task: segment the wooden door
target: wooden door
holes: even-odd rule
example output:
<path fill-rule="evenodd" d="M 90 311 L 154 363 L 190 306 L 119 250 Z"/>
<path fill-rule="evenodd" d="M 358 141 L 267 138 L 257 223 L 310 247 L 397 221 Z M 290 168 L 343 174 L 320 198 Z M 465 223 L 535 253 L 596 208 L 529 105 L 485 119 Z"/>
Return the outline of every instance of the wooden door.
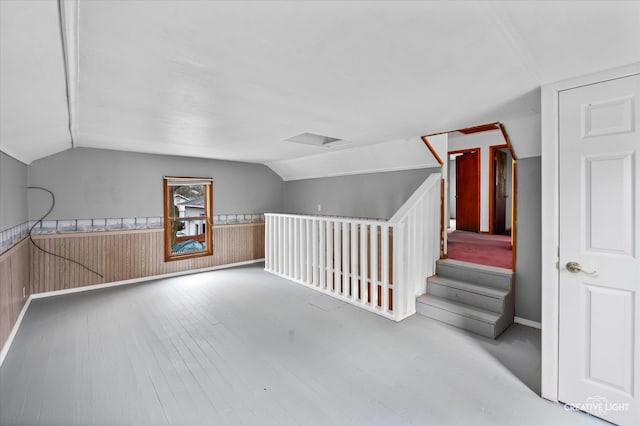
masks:
<path fill-rule="evenodd" d="M 493 150 L 493 175 L 494 179 L 493 186 L 493 234 L 506 234 L 506 211 L 508 192 L 506 180 L 507 180 L 507 175 L 506 170 L 507 164 L 506 153 L 500 150 Z"/>
<path fill-rule="evenodd" d="M 640 74 L 564 91 L 559 94 L 559 294 L 559 359 L 558 396 L 562 402 L 620 425 L 640 425 L 640 265 L 640 185 L 638 165 L 640 160 Z"/>
<path fill-rule="evenodd" d="M 479 170 L 479 154 L 478 149 L 464 153 L 456 158 L 456 229 L 474 232 L 479 232 Z"/>

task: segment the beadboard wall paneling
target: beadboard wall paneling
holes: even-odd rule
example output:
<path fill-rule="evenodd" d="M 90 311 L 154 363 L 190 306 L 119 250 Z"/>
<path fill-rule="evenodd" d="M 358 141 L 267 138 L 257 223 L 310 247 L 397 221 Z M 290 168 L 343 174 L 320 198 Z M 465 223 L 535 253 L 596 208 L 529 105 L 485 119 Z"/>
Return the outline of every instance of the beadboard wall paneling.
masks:
<path fill-rule="evenodd" d="M 75 264 L 42 252 L 35 247 L 31 246 L 31 276 L 32 294 L 74 288 L 91 285 L 204 268 L 264 258 L 264 222 L 214 226 L 214 255 L 210 256 L 169 262 L 164 261 L 164 229 L 139 230 L 39 235 L 32 237 L 43 249 L 73 259 L 102 274 L 103 278 Z"/>
<path fill-rule="evenodd" d="M 0 348 L 4 347 L 8 337 L 29 295 L 29 248 L 30 244 L 27 238 L 22 240 L 0 256 Z M 23 287 L 26 291 L 25 297 L 23 297 Z"/>

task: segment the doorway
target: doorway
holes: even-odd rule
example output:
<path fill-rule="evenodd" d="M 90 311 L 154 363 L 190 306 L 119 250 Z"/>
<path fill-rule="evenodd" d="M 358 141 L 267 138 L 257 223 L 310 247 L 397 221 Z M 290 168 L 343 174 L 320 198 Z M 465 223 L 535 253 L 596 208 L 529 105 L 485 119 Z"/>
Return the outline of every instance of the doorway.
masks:
<path fill-rule="evenodd" d="M 443 217 L 441 233 L 441 258 L 447 258 L 485 265 L 515 270 L 516 212 L 516 173 L 515 157 L 505 129 L 501 123 L 492 123 L 421 138 L 443 167 Z"/>
<path fill-rule="evenodd" d="M 490 160 L 489 171 L 489 234 L 500 235 L 511 235 L 512 226 L 511 221 L 513 210 L 513 161 L 507 145 L 489 146 L 489 156 Z"/>
<path fill-rule="evenodd" d="M 453 201 L 450 205 L 450 219 L 455 219 L 455 229 L 460 231 L 479 232 L 480 228 L 480 161 L 479 148 L 467 149 L 469 150 L 449 151 L 449 158 L 455 157 L 455 170 L 450 171 L 455 174 L 455 194 Z"/>

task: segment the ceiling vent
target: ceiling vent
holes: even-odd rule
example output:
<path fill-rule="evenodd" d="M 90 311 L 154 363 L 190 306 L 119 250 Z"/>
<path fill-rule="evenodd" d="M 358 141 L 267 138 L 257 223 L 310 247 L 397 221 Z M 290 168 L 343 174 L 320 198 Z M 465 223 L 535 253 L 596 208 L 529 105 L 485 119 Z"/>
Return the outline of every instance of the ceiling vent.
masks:
<path fill-rule="evenodd" d="M 291 142 L 304 144 L 311 145 L 328 148 L 347 144 L 350 142 L 345 140 L 337 138 L 326 136 L 321 135 L 308 132 L 305 132 L 283 140 Z"/>

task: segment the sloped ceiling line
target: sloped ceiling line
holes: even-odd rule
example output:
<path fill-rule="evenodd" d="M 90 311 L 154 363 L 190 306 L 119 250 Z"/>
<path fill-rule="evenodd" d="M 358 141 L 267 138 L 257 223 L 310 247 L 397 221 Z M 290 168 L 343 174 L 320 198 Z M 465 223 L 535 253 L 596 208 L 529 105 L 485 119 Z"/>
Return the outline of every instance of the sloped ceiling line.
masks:
<path fill-rule="evenodd" d="M 67 102 L 69 113 L 69 129 L 71 141 L 71 148 L 75 147 L 78 136 L 78 98 L 79 80 L 78 76 L 79 70 L 79 0 L 59 0 L 60 26 L 62 38 L 66 81 Z"/>

